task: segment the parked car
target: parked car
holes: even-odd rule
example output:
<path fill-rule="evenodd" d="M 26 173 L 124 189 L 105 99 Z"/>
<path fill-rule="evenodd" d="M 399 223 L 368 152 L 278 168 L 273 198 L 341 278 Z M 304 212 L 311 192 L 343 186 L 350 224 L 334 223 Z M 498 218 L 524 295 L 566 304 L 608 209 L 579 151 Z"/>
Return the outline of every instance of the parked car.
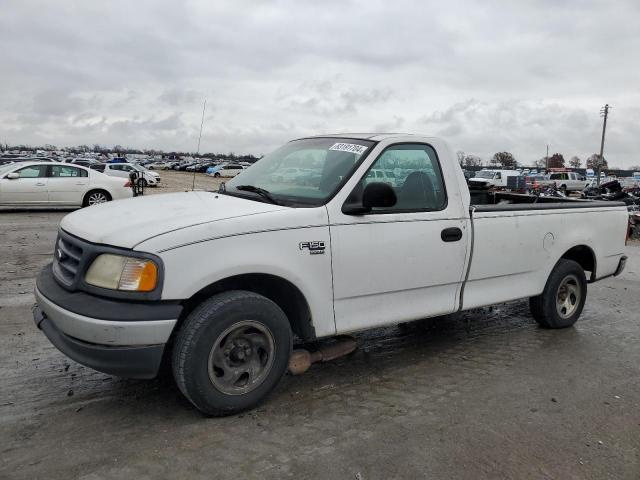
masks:
<path fill-rule="evenodd" d="M 202 173 L 206 172 L 210 167 L 214 166 L 213 162 L 203 162 L 199 163 L 196 163 L 187 167 L 185 171 L 191 172 L 196 171 L 194 172 Z"/>
<path fill-rule="evenodd" d="M 302 169 L 297 167 L 285 167 L 277 170 L 270 175 L 270 179 L 274 182 L 289 182 L 302 175 L 306 172 Z M 309 173 L 307 169 L 306 174 Z"/>
<path fill-rule="evenodd" d="M 218 165 L 207 167 L 206 174 L 215 177 L 234 177 L 243 171 L 244 167 L 238 164 L 222 164 Z"/>
<path fill-rule="evenodd" d="M 141 166 L 125 163 L 119 163 L 113 164 L 107 163 L 103 172 L 107 175 L 116 177 L 129 178 L 131 172 L 134 171 L 138 172 L 143 186 L 157 186 L 161 181 L 160 175 L 156 172 L 150 171 Z"/>
<path fill-rule="evenodd" d="M 394 172 L 389 170 L 381 169 L 370 169 L 365 178 L 365 183 L 379 182 L 383 182 L 388 184 L 392 186 L 396 186 L 396 177 Z"/>
<path fill-rule="evenodd" d="M 82 166 L 59 163 L 41 162 L 19 163 L 0 166 L 0 205 L 7 206 L 88 206 L 113 200 L 128 198 L 133 195 L 129 182 L 122 179 L 114 179 L 95 171 Z"/>
<path fill-rule="evenodd" d="M 148 170 L 165 170 L 169 168 L 171 163 L 172 162 L 162 161 L 156 161 L 158 162 L 151 163 L 146 166 Z"/>
<path fill-rule="evenodd" d="M 588 180 L 583 176 L 575 172 L 554 172 L 548 175 L 548 179 L 556 184 L 557 188 L 566 192 L 578 191 L 582 191 L 590 184 L 590 180 Z"/>
<path fill-rule="evenodd" d="M 173 170 L 180 171 L 187 171 L 188 168 L 198 164 L 195 162 L 184 162 L 186 163 L 182 163 L 178 166 L 173 168 L 175 169 Z"/>
<path fill-rule="evenodd" d="M 61 222 L 53 264 L 44 268 L 36 280 L 34 322 L 57 348 L 76 361 L 115 376 L 153 378 L 164 360 L 171 365 L 178 388 L 190 402 L 207 415 L 226 415 L 254 407 L 270 393 L 288 369 L 300 374 L 317 355 L 292 346 L 294 336 L 307 343 L 341 334 L 467 310 L 528 297 L 533 318 L 545 328 L 567 328 L 579 319 L 586 300 L 587 284 L 620 273 L 624 267 L 628 215 L 625 205 L 615 202 L 589 202 L 560 198 L 541 202 L 539 197 L 498 192 L 472 204 L 464 176 L 451 149 L 440 139 L 415 135 L 355 134 L 300 139 L 289 143 L 265 157 L 218 192 L 188 192 L 144 197 L 67 215 Z M 273 183 L 269 176 L 294 156 L 323 177 L 316 188 L 290 183 Z M 383 169 L 391 157 L 401 170 L 412 170 L 402 183 L 365 182 L 370 170 Z M 333 353 L 351 351 L 354 345 L 337 338 Z M 307 152 L 322 152 L 322 162 Z"/>

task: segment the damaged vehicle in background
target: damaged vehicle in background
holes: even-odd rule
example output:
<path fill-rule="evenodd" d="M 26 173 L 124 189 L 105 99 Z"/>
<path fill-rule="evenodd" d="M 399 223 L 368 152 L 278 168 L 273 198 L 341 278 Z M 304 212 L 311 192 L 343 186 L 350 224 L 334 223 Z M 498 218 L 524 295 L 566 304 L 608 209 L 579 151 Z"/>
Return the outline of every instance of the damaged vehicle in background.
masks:
<path fill-rule="evenodd" d="M 133 194 L 128 180 L 111 178 L 101 173 L 79 165 L 63 163 L 39 162 L 25 162 L 0 166 L 0 206 L 35 206 L 84 207 L 120 199 L 131 198 Z"/>
<path fill-rule="evenodd" d="M 36 278 L 34 322 L 60 351 L 78 362 L 109 374 L 139 378 L 154 378 L 163 362 L 170 364 L 179 390 L 201 411 L 209 415 L 227 415 L 253 407 L 266 398 L 287 370 L 300 374 L 315 360 L 327 360 L 354 349 L 354 342 L 340 338 L 327 346 L 316 342 L 357 331 L 457 312 L 528 297 L 533 318 L 544 328 L 568 328 L 578 320 L 585 304 L 588 284 L 623 271 L 628 216 L 624 204 L 574 200 L 485 191 L 472 199 L 461 169 L 449 146 L 438 138 L 398 134 L 322 135 L 293 141 L 266 156 L 215 192 L 198 191 L 147 197 L 72 213 L 61 220 L 53 261 Z M 278 182 L 272 175 L 292 166 L 315 171 L 319 182 Z M 395 182 L 372 181 L 371 171 L 396 172 Z M 293 346 L 294 338 L 321 346 L 313 351 Z"/>
<path fill-rule="evenodd" d="M 151 171 L 141 166 L 127 163 L 105 163 L 103 173 L 109 176 L 125 178 L 130 178 L 130 174 L 134 171 L 138 173 L 140 181 L 144 187 L 151 186 L 157 186 L 161 181 L 160 176 L 157 172 Z"/>

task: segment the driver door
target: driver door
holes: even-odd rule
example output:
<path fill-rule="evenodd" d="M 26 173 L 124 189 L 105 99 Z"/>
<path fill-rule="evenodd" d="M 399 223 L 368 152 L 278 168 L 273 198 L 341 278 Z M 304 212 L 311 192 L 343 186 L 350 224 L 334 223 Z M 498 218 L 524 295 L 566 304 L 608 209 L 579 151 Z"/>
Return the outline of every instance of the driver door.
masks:
<path fill-rule="evenodd" d="M 332 204 L 329 210 L 334 290 L 334 307 L 337 332 L 345 332 L 454 312 L 457 308 L 458 293 L 461 287 L 469 237 L 467 223 L 461 204 L 455 196 L 448 198 L 441 169 L 434 149 L 429 144 L 393 144 L 381 153 L 356 186 L 352 193 L 375 181 L 383 181 L 371 176 L 372 171 L 387 172 L 396 179 L 391 187 L 396 192 L 397 202 L 393 207 L 375 209 L 364 215 L 349 215 L 342 212 L 342 202 Z"/>

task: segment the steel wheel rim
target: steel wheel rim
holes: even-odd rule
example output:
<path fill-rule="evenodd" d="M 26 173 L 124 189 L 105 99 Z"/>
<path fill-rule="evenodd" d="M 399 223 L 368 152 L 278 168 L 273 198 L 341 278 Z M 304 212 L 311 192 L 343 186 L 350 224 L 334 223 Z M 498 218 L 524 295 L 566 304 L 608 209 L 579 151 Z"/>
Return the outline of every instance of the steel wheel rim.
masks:
<path fill-rule="evenodd" d="M 220 334 L 211 348 L 208 360 L 208 370 L 209 378 L 216 389 L 225 394 L 232 395 L 241 395 L 251 392 L 260 386 L 268 375 L 274 363 L 275 341 L 271 332 L 267 326 L 257 321 L 247 320 L 235 323 Z"/>
<path fill-rule="evenodd" d="M 556 296 L 556 308 L 559 316 L 564 319 L 571 317 L 575 312 L 580 304 L 582 291 L 581 290 L 581 286 L 577 276 L 572 274 L 565 277 L 561 282 L 558 288 Z"/>
<path fill-rule="evenodd" d="M 107 202 L 108 201 L 106 195 L 102 193 L 97 192 L 92 194 L 91 194 L 88 201 L 89 205 L 94 205 Z"/>

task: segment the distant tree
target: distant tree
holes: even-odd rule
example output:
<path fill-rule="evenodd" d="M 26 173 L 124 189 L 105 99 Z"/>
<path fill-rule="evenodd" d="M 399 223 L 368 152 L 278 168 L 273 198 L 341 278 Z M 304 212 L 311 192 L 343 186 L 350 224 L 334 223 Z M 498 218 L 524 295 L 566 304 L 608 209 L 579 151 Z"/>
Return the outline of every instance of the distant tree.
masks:
<path fill-rule="evenodd" d="M 640 165 L 632 165 L 634 166 L 630 166 L 629 169 L 633 171 L 640 171 Z"/>
<path fill-rule="evenodd" d="M 546 157 L 545 159 L 544 157 L 535 161 L 534 160 L 534 165 L 537 169 L 541 169 L 546 167 Z"/>
<path fill-rule="evenodd" d="M 490 161 L 493 164 L 498 165 L 498 164 L 508 168 L 514 168 L 517 166 L 517 162 L 513 155 L 509 152 L 499 152 L 494 154 Z"/>
<path fill-rule="evenodd" d="M 463 166 L 466 155 L 464 151 L 459 150 L 459 151 L 456 152 L 456 157 L 457 155 L 458 163 L 461 165 L 459 166 Z"/>
<path fill-rule="evenodd" d="M 581 161 L 579 157 L 575 156 L 573 156 L 569 161 L 569 165 L 574 168 L 579 168 L 581 165 Z"/>
<path fill-rule="evenodd" d="M 482 164 L 482 159 L 479 157 L 475 155 L 466 155 L 464 159 L 464 166 L 468 167 L 472 167 L 481 166 Z"/>
<path fill-rule="evenodd" d="M 596 169 L 598 165 L 599 154 L 593 153 L 586 161 L 586 168 Z M 602 158 L 602 163 L 601 168 L 608 168 L 608 163 L 605 157 Z"/>
<path fill-rule="evenodd" d="M 561 168 L 565 166 L 565 161 L 563 155 L 558 153 L 554 153 L 548 160 L 548 167 L 551 168 Z"/>

